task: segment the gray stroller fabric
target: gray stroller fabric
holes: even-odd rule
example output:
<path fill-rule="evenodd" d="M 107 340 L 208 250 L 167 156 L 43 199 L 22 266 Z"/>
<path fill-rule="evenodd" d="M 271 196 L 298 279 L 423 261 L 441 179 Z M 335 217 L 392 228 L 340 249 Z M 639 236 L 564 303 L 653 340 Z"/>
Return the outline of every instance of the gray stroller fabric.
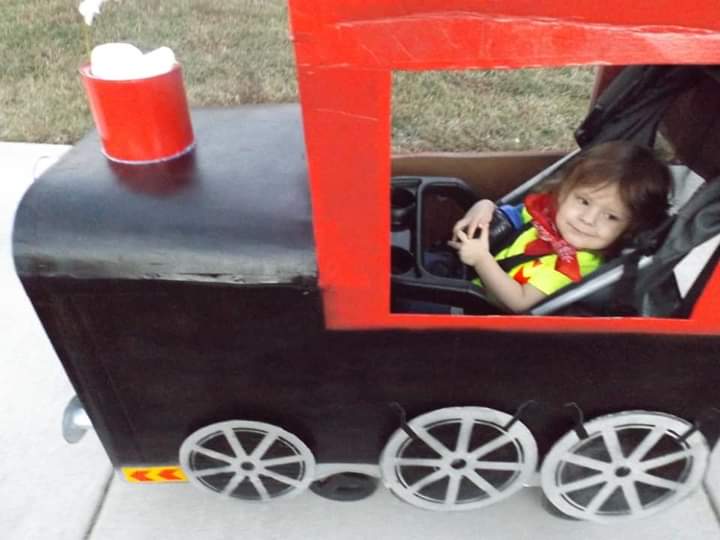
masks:
<path fill-rule="evenodd" d="M 654 255 L 651 264 L 642 271 L 638 277 L 635 286 L 634 302 L 639 314 L 648 316 L 667 317 L 676 316 L 682 307 L 683 301 L 678 292 L 673 269 L 692 249 L 720 233 L 720 178 L 703 185 L 680 210 L 674 218 L 666 237 Z"/>
<path fill-rule="evenodd" d="M 649 147 L 653 147 L 659 122 L 668 108 L 679 94 L 696 85 L 707 69 L 694 66 L 632 66 L 624 68 L 604 91 L 575 133 L 576 140 L 582 148 L 603 142 L 620 139 L 631 140 Z"/>

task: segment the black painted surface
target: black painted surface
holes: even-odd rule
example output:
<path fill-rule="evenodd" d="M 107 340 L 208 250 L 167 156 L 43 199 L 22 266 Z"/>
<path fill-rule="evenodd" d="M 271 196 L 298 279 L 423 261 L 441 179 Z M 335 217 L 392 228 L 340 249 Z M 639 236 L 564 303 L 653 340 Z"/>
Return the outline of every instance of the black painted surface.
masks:
<path fill-rule="evenodd" d="M 316 285 L 305 171 L 273 169 L 289 150 L 273 138 L 284 130 L 263 132 L 254 170 L 262 171 L 261 160 L 268 161 L 267 173 L 243 177 L 253 188 L 236 184 L 246 156 L 229 123 L 240 125 L 247 119 L 242 111 L 202 113 L 195 125 L 199 141 L 195 170 L 185 187 L 170 195 L 139 193 L 121 186 L 107 164 L 97 164 L 97 144 L 89 138 L 29 190 L 16 221 L 15 250 L 19 273 L 34 306 L 111 459 L 117 465 L 177 463 L 179 446 L 191 432 L 210 423 L 232 419 L 264 421 L 286 428 L 307 443 L 319 462 L 377 462 L 382 448 L 400 422 L 388 403 L 400 402 L 410 418 L 437 408 L 462 405 L 488 406 L 512 413 L 527 399 L 543 403 L 522 416 L 538 440 L 541 453 L 574 425 L 572 415 L 561 406 L 572 400 L 582 405 L 587 418 L 611 412 L 639 409 L 663 411 L 693 420 L 707 406 L 718 405 L 717 390 L 720 386 L 720 341 L 714 337 L 595 335 L 533 334 L 468 331 L 326 331 L 323 320 L 321 294 Z M 296 127 L 292 140 L 301 142 L 299 122 L 292 107 L 280 107 Z M 159 252 L 165 273 L 145 272 Z M 272 115 L 273 107 L 250 109 L 250 114 Z M 702 429 L 713 439 L 718 427 L 707 423 Z M 243 228 L 244 212 L 255 218 Z M 260 278 L 273 274 L 274 284 Z"/>
<path fill-rule="evenodd" d="M 259 288 L 156 281 L 102 281 L 80 284 L 75 280 L 55 280 L 48 293 L 45 280 L 25 280 L 28 291 L 58 351 L 115 464 L 174 462 L 183 439 L 196 429 L 213 422 L 230 419 L 258 420 L 280 425 L 296 434 L 309 445 L 319 462 L 374 462 L 399 421 L 388 403 L 401 402 L 410 417 L 444 406 L 479 405 L 512 412 L 524 401 L 535 398 L 544 405 L 529 409 L 522 417 L 535 434 L 542 452 L 573 426 L 573 415 L 561 405 L 572 400 L 580 404 L 589 418 L 606 413 L 637 409 L 665 411 L 691 420 L 708 406 L 717 404 L 717 389 L 720 385 L 720 346 L 715 338 L 609 335 L 514 334 L 428 331 L 332 332 L 324 331 L 318 292 L 286 287 Z M 718 426 L 704 425 L 707 436 L 714 437 Z"/>
<path fill-rule="evenodd" d="M 77 144 L 63 159 L 32 185 L 19 207 L 14 230 L 14 256 L 20 275 L 70 276 L 91 279 L 102 277 L 140 279 L 167 279 L 249 283 L 287 282 L 316 276 L 311 216 L 300 112 L 296 104 L 193 111 L 192 119 L 197 141 L 196 150 L 180 158 L 155 165 L 124 165 L 111 162 L 101 154 L 97 134 L 93 132 Z"/>

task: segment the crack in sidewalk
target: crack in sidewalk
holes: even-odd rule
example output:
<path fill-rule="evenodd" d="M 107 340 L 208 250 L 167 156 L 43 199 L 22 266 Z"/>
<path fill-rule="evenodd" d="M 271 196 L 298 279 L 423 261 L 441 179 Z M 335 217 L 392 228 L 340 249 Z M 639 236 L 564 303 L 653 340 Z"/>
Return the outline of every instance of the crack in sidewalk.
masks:
<path fill-rule="evenodd" d="M 91 517 L 86 530 L 82 538 L 84 540 L 92 540 L 94 530 L 96 525 L 99 520 L 99 517 L 104 507 L 114 476 L 114 469 L 111 468 L 110 473 L 109 473 L 97 505 Z"/>

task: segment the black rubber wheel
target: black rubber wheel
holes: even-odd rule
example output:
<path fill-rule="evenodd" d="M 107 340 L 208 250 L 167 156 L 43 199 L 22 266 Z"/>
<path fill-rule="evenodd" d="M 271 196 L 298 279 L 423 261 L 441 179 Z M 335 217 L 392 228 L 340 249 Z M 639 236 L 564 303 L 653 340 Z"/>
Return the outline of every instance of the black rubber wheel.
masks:
<path fill-rule="evenodd" d="M 350 472 L 345 472 L 332 475 L 314 482 L 310 484 L 310 490 L 321 497 L 337 501 L 355 501 L 364 499 L 370 496 L 375 492 L 378 483 L 377 479 L 371 476 L 363 474 Z"/>

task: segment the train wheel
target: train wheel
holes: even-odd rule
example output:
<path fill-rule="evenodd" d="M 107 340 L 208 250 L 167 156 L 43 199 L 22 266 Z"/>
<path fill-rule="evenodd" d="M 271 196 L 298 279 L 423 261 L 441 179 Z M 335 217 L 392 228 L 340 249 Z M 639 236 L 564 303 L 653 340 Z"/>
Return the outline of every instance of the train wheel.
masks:
<path fill-rule="evenodd" d="M 261 502 L 292 497 L 306 489 L 313 480 L 315 460 L 310 450 L 298 437 L 279 427 L 261 422 L 232 420 L 209 425 L 191 434 L 182 444 L 180 450 L 180 462 L 190 482 L 197 486 L 221 496 Z"/>
<path fill-rule="evenodd" d="M 709 448 L 703 435 L 697 431 L 684 438 L 692 427 L 689 422 L 668 414 L 654 412 L 634 411 L 600 417 L 584 424 L 588 437 L 581 439 L 575 431 L 569 432 L 557 442 L 545 458 L 541 471 L 541 483 L 546 496 L 555 507 L 568 516 L 600 522 L 616 522 L 644 517 L 668 508 L 687 495 L 701 483 L 708 462 Z"/>
<path fill-rule="evenodd" d="M 512 422 L 512 416 L 494 409 L 475 407 L 455 407 L 436 410 L 415 418 L 407 423 L 414 436 L 399 428 L 384 447 L 380 463 L 382 475 L 386 486 L 399 497 L 412 505 L 431 510 L 471 510 L 497 502 L 513 494 L 523 486 L 535 472 L 537 461 L 537 448 L 532 433 L 519 421 Z"/>

